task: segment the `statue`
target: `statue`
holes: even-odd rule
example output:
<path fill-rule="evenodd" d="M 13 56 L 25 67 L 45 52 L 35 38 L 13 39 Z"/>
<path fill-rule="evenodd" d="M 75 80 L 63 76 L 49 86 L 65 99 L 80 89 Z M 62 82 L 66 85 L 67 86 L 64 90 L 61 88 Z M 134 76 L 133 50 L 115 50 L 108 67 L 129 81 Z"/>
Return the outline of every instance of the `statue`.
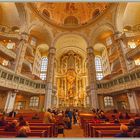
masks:
<path fill-rule="evenodd" d="M 72 89 L 71 88 L 68 92 L 68 96 L 69 98 L 73 98 L 74 96 Z"/>

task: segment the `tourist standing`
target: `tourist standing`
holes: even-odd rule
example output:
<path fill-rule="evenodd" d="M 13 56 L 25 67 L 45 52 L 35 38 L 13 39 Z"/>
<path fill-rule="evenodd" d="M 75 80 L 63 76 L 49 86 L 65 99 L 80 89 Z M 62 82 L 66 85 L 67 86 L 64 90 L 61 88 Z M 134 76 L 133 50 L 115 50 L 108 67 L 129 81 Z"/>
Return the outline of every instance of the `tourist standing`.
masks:
<path fill-rule="evenodd" d="M 51 113 L 51 109 L 48 109 L 46 113 L 45 111 L 44 118 L 43 122 L 46 123 L 51 123 L 52 122 L 52 118 L 53 118 Z"/>

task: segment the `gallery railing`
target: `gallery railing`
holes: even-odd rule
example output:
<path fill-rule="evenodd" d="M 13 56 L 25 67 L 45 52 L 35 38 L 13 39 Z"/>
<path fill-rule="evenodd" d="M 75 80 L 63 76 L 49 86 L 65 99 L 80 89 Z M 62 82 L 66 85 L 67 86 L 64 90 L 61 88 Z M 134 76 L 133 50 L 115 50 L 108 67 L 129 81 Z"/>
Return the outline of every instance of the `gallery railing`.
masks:
<path fill-rule="evenodd" d="M 97 93 L 102 94 L 116 92 L 129 89 L 134 89 L 140 87 L 140 68 L 138 68 L 136 69 L 131 72 L 126 74 L 122 74 L 118 76 L 108 80 L 105 80 L 97 81 Z"/>

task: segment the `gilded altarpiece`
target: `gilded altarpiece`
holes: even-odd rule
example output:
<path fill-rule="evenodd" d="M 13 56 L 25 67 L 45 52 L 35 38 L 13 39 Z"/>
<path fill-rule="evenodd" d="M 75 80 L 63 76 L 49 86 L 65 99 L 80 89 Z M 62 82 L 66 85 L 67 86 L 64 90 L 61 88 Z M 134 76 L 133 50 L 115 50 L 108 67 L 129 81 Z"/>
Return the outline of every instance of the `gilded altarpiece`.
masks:
<path fill-rule="evenodd" d="M 86 85 L 86 79 L 85 64 L 84 59 L 78 54 L 73 51 L 68 51 L 67 53 L 63 54 L 60 58 L 60 65 L 59 72 L 57 78 L 57 84 L 58 94 L 57 92 L 58 100 L 58 106 L 61 107 L 85 107 L 85 99 L 86 95 L 85 91 Z"/>

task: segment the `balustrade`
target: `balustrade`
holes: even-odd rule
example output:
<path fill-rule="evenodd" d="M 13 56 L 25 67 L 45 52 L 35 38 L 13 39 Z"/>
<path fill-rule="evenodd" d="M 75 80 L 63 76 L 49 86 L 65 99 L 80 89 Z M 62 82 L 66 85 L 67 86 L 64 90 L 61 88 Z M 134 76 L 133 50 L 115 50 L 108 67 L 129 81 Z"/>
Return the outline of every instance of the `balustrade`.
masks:
<path fill-rule="evenodd" d="M 140 86 L 140 67 L 139 69 L 135 69 L 137 70 L 131 72 L 131 73 L 126 74 L 122 74 L 116 77 L 115 77 L 110 80 L 105 80 L 97 81 L 97 93 L 109 93 L 123 90 L 127 89 L 136 88 Z"/>

